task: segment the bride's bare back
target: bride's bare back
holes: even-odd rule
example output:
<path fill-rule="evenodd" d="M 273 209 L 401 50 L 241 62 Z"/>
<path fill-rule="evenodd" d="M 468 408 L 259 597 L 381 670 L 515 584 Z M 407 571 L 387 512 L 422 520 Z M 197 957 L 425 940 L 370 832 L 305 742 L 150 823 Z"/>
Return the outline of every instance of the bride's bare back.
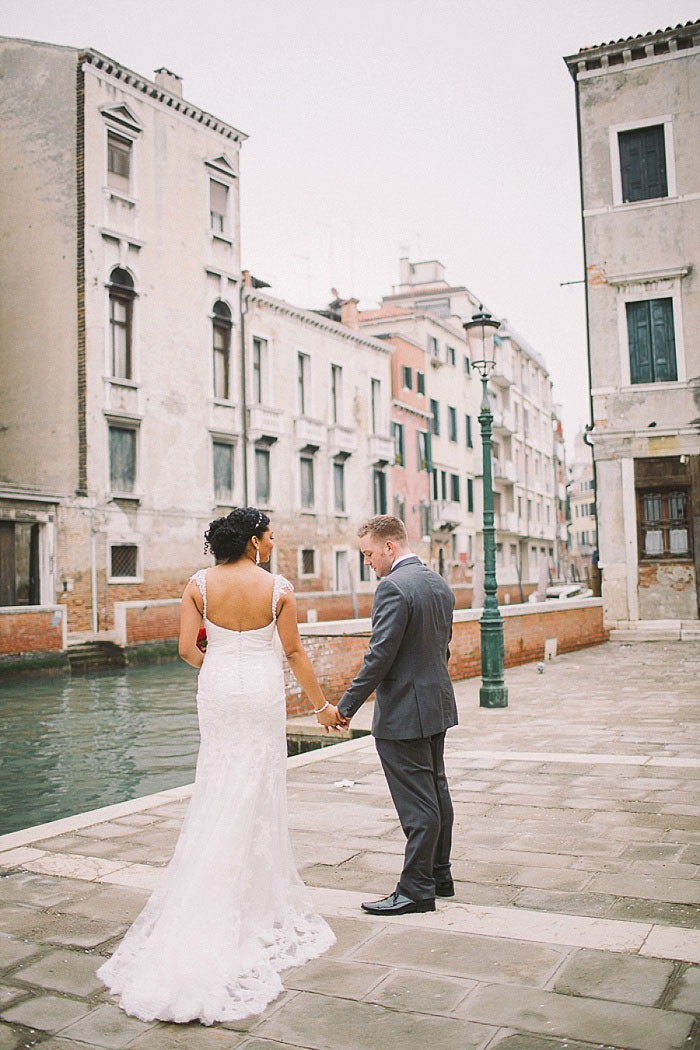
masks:
<path fill-rule="evenodd" d="M 207 620 L 223 628 L 239 632 L 259 629 L 270 624 L 272 620 L 272 602 L 274 577 L 245 557 L 233 563 L 217 565 L 207 570 Z"/>

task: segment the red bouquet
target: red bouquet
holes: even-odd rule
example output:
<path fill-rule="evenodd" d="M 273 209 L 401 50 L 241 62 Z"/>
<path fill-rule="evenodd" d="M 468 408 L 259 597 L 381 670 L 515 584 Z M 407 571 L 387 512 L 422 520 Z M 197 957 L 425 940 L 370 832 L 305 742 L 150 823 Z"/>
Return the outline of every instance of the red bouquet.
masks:
<path fill-rule="evenodd" d="M 198 649 L 204 653 L 206 652 L 207 644 L 207 639 L 206 630 L 203 626 L 199 630 L 196 641 L 196 645 Z"/>

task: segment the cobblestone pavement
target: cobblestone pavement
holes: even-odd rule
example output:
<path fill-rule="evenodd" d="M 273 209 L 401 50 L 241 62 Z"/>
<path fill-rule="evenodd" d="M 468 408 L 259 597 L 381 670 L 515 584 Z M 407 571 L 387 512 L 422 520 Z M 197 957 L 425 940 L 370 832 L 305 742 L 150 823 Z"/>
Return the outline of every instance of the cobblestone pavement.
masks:
<path fill-rule="evenodd" d="M 478 708 L 478 679 L 457 683 L 461 725 L 448 733 L 448 765 L 456 811 L 454 867 L 458 893 L 431 913 L 383 920 L 362 914 L 358 904 L 394 889 L 404 842 L 370 738 L 355 739 L 289 760 L 290 815 L 298 866 L 339 939 L 327 955 L 284 975 L 285 992 L 260 1018 L 210 1027 L 140 1022 L 121 1013 L 94 975 L 140 908 L 172 851 L 188 797 L 188 787 L 0 837 L 0 1050 L 41 1045 L 42 1050 L 133 1047 L 142 1050 L 370 1050 L 700 1050 L 700 643 L 692 642 L 609 644 L 559 657 L 540 674 L 533 663 L 507 672 L 510 707 L 499 711 Z M 355 722 L 360 725 L 371 715 L 367 706 Z"/>

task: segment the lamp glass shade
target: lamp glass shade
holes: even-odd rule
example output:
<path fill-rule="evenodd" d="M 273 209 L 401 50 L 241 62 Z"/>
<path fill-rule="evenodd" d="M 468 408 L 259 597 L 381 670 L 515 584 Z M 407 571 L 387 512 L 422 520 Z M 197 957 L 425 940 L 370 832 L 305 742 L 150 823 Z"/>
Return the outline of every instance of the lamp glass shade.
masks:
<path fill-rule="evenodd" d="M 474 315 L 471 322 L 467 322 L 462 326 L 466 329 L 471 361 L 482 360 L 493 361 L 495 351 L 494 338 L 496 330 L 500 327 L 500 322 L 495 320 L 489 313 L 479 313 Z"/>

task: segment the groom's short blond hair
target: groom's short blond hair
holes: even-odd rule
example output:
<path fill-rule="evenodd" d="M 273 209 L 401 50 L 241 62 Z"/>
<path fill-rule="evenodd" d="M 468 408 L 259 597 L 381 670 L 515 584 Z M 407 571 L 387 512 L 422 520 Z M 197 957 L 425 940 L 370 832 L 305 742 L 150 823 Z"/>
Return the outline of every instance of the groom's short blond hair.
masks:
<path fill-rule="evenodd" d="M 403 546 L 408 545 L 408 537 L 406 527 L 402 520 L 392 515 L 376 515 L 362 524 L 358 530 L 357 535 L 361 538 L 370 533 L 383 541 L 390 540 Z"/>

